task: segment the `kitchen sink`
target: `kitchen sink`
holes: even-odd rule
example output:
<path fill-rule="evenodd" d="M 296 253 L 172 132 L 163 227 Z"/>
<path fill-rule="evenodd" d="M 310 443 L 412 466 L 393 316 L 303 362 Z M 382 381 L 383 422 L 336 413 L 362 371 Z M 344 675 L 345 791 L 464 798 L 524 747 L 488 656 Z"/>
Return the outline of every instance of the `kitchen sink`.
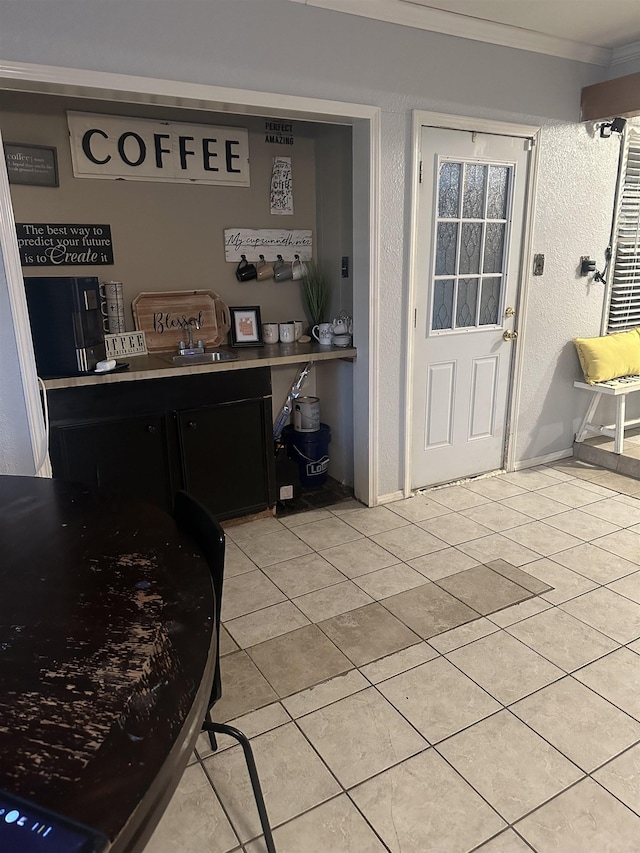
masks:
<path fill-rule="evenodd" d="M 176 355 L 166 358 L 176 365 L 205 364 L 236 360 L 238 356 L 230 353 L 219 351 L 214 351 L 187 355 Z"/>

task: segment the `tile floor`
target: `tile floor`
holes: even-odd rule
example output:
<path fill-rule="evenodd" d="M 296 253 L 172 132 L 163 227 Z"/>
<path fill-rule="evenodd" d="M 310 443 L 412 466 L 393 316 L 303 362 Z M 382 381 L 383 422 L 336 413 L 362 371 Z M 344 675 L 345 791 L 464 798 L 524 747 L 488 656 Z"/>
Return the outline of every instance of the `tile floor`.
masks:
<path fill-rule="evenodd" d="M 640 851 L 640 482 L 579 461 L 569 461 L 443 488 L 370 510 L 354 502 L 277 519 L 264 519 L 229 528 L 222 633 L 223 699 L 214 707 L 213 718 L 237 724 L 252 740 L 279 853 L 427 853 L 548 851 L 584 853 Z M 215 755 L 204 735 L 145 853 L 261 853 L 265 850 L 240 748 L 221 738 Z"/>
<path fill-rule="evenodd" d="M 601 435 L 592 435 L 583 442 L 574 442 L 573 457 L 629 477 L 640 478 L 640 428 L 634 427 L 625 429 L 622 455 L 614 452 L 614 439 Z"/>

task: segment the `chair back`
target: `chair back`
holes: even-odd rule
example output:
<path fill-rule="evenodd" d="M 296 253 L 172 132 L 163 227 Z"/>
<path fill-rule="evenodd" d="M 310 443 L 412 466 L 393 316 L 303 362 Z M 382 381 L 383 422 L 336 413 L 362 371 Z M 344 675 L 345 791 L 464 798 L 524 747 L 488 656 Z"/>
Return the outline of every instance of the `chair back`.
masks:
<path fill-rule="evenodd" d="M 175 496 L 174 509 L 174 518 L 179 527 L 190 536 L 208 563 L 211 573 L 215 597 L 215 628 L 218 647 L 212 691 L 209 707 L 212 707 L 222 694 L 219 656 L 219 643 L 222 595 L 223 591 L 225 547 L 225 534 L 220 524 L 203 505 L 185 491 L 178 491 Z"/>

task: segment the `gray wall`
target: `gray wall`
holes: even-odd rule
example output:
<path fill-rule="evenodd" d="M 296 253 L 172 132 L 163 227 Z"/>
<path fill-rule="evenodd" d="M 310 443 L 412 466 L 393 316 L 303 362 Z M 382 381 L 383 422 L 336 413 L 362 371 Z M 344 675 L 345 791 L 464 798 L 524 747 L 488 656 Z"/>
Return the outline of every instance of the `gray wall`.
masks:
<path fill-rule="evenodd" d="M 615 173 L 613 145 L 589 135 L 578 121 L 581 88 L 606 76 L 604 69 L 567 60 L 387 24 L 279 0 L 196 1 L 112 0 L 108 3 L 83 0 L 0 0 L 0 53 L 4 59 L 117 72 L 376 105 L 382 109 L 381 196 L 381 353 L 379 414 L 378 495 L 395 492 L 403 482 L 402 460 L 404 347 L 402 341 L 407 306 L 408 200 L 411 110 L 421 109 L 542 125 L 539 190 L 534 227 L 534 251 L 548 255 L 545 277 L 522 282 L 530 307 L 525 337 L 527 360 L 523 379 L 517 452 L 519 463 L 568 450 L 586 402 L 569 384 L 577 375 L 577 361 L 568 342 L 575 335 L 598 334 L 603 293 L 576 276 L 579 255 L 600 256 L 608 242 Z"/>

